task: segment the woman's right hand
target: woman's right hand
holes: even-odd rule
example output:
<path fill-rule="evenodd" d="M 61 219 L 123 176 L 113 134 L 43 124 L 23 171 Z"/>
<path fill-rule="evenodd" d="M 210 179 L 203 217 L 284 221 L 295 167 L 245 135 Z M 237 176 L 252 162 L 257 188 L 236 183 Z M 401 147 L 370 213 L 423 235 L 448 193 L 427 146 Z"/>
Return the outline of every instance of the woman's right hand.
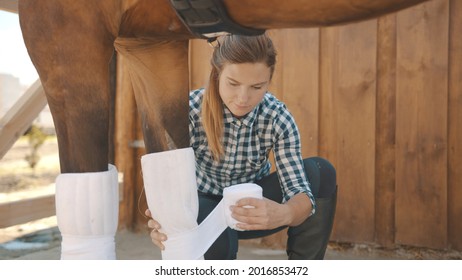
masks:
<path fill-rule="evenodd" d="M 152 229 L 153 229 L 150 234 L 151 239 L 154 244 L 162 250 L 166 249 L 162 242 L 167 240 L 167 236 L 163 233 L 160 232 L 161 226 L 157 221 L 153 219 L 151 213 L 149 209 L 145 210 L 145 215 L 151 218 L 148 222 L 148 227 Z"/>

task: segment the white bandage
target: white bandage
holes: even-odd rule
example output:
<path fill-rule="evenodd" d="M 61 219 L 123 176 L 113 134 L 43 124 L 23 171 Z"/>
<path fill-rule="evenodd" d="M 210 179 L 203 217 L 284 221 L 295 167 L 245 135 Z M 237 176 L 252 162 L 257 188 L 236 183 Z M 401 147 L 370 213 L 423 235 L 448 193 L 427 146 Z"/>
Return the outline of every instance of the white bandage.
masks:
<path fill-rule="evenodd" d="M 117 229 L 118 221 L 118 207 L 119 203 L 118 194 L 118 174 L 115 166 L 109 165 L 108 171 L 102 172 L 76 173 L 67 173 L 59 175 L 56 180 L 56 210 L 58 226 L 62 236 L 61 253 L 61 259 L 115 259 L 115 246 L 114 237 Z"/>
<path fill-rule="evenodd" d="M 192 260 L 203 259 L 203 255 L 218 237 L 228 226 L 235 229 L 237 221 L 231 217 L 230 206 L 235 204 L 237 200 L 246 197 L 262 198 L 262 188 L 255 184 L 242 184 L 225 188 L 222 200 L 199 226 L 196 221 L 199 207 L 195 171 L 195 157 L 192 148 L 182 149 L 145 155 L 141 158 L 146 195 L 148 206 L 153 216 L 162 226 L 162 231 L 168 236 L 168 240 L 164 242 L 165 249 L 162 253 L 162 259 L 187 259 Z"/>

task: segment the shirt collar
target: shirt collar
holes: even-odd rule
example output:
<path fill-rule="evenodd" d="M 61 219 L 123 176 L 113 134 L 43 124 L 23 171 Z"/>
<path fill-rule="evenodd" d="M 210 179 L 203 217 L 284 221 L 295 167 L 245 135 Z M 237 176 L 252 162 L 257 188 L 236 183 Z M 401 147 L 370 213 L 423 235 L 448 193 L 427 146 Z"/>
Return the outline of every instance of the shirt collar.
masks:
<path fill-rule="evenodd" d="M 246 115 L 240 118 L 238 118 L 234 117 L 230 110 L 223 104 L 224 106 L 224 123 L 233 123 L 238 124 L 239 122 L 249 127 L 251 127 L 253 123 L 256 118 L 258 110 L 260 106 L 260 104 L 259 104 L 250 112 Z"/>

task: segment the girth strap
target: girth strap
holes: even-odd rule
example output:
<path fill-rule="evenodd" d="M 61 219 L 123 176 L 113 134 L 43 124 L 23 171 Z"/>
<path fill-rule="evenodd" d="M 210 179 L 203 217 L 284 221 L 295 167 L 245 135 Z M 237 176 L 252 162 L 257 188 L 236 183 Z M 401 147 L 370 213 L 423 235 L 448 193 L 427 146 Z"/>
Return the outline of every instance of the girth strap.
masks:
<path fill-rule="evenodd" d="M 182 21 L 194 35 L 203 38 L 212 38 L 227 33 L 243 35 L 259 35 L 264 34 L 265 30 L 246 27 L 238 24 L 231 19 L 228 14 L 222 0 L 170 0 L 173 7 Z"/>

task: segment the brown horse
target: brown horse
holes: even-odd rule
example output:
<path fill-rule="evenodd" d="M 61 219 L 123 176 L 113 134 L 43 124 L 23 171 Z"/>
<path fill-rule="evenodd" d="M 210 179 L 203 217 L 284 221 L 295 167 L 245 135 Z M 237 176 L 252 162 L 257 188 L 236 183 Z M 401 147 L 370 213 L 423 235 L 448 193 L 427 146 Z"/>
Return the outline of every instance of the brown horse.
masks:
<path fill-rule="evenodd" d="M 167 149 L 164 130 L 168 132 L 178 148 L 189 146 L 187 125 L 188 101 L 188 40 L 193 37 L 172 8 L 168 0 L 111 0 L 91 1 L 51 0 L 45 1 L 19 0 L 19 16 L 24 39 L 31 59 L 37 70 L 46 94 L 55 124 L 59 145 L 59 152 L 62 172 L 107 171 L 108 147 L 109 100 L 109 64 L 115 48 L 129 63 L 138 109 L 142 117 L 146 151 L 150 153 Z M 362 20 L 405 8 L 425 0 L 368 1 L 364 0 L 349 1 L 337 0 L 321 1 L 305 0 L 250 0 L 236 1 L 226 0 L 225 4 L 232 19 L 241 25 L 265 29 L 322 26 Z"/>
<path fill-rule="evenodd" d="M 168 150 L 166 133 L 171 138 L 177 148 L 189 147 L 188 124 L 188 40 L 195 37 L 180 19 L 171 4 L 170 0 L 101 0 L 97 1 L 83 0 L 76 1 L 70 0 L 19 0 L 20 22 L 25 43 L 32 61 L 38 71 L 53 117 L 58 138 L 61 173 L 72 173 L 104 172 L 108 170 L 108 144 L 110 93 L 110 77 L 109 64 L 115 50 L 124 57 L 129 69 L 139 113 L 142 118 L 142 124 L 147 154 Z M 312 0 L 222 0 L 230 19 L 239 25 L 264 30 L 268 29 L 325 26 L 372 18 L 417 4 L 426 0 L 357 0 L 353 1 L 335 0 L 316 1 Z"/>

